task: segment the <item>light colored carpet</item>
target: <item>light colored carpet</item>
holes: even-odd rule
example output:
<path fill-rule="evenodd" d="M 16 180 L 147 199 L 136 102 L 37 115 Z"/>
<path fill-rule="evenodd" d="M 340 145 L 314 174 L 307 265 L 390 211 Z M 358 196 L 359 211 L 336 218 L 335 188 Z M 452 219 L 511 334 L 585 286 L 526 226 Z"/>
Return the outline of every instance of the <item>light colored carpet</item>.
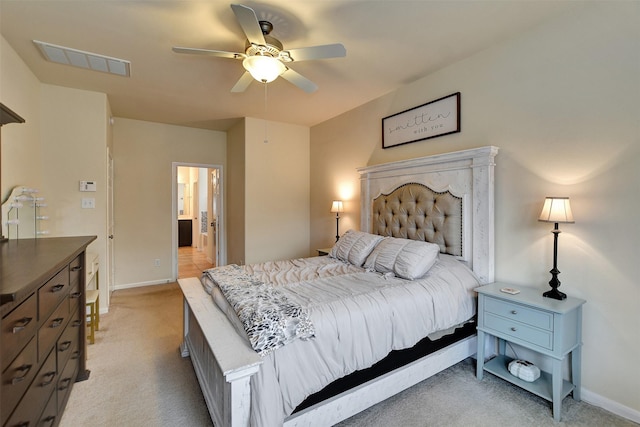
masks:
<path fill-rule="evenodd" d="M 180 357 L 178 350 L 182 332 L 182 299 L 177 283 L 118 291 L 112 295 L 110 313 L 101 317 L 101 330 L 96 333 L 96 344 L 88 346 L 88 368 L 92 371 L 89 380 L 75 384 L 60 424 L 61 427 L 106 426 L 212 426 L 190 360 Z M 475 360 L 468 359 L 338 425 L 345 427 L 357 426 L 378 427 L 401 426 L 510 426 L 527 427 L 550 426 L 638 426 L 636 424 L 583 402 L 576 402 L 570 397 L 563 399 L 562 423 L 554 423 L 550 403 L 489 374 L 480 382 L 475 379 Z"/>
<path fill-rule="evenodd" d="M 87 367 L 92 371 L 87 381 L 75 383 L 60 424 L 61 427 L 105 426 L 212 426 L 190 359 L 180 357 L 179 350 L 182 332 L 182 304 L 181 293 L 177 284 L 170 284 L 122 290 L 113 293 L 109 313 L 100 317 L 100 331 L 96 331 L 96 343 L 87 347 Z"/>

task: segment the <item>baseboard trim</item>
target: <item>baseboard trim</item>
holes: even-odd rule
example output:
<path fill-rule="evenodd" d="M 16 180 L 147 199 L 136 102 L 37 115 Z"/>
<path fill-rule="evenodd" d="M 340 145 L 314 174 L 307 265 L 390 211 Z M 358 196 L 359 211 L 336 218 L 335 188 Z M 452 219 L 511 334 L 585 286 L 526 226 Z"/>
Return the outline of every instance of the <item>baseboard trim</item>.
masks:
<path fill-rule="evenodd" d="M 174 282 L 175 281 L 168 278 L 164 279 L 151 281 L 140 282 L 127 284 L 117 285 L 113 288 L 116 290 L 120 290 L 133 288 L 165 284 Z"/>
<path fill-rule="evenodd" d="M 582 400 L 592 405 L 599 407 L 619 416 L 637 423 L 640 423 L 640 411 L 631 408 L 586 389 L 582 386 L 581 394 Z"/>

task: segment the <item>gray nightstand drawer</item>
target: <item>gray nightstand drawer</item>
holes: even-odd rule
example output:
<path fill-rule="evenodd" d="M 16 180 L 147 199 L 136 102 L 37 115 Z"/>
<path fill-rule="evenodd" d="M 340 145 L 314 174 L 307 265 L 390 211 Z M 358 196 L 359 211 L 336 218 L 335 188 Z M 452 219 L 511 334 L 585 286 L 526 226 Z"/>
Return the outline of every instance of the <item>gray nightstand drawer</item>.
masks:
<path fill-rule="evenodd" d="M 485 310 L 484 324 L 485 328 L 494 330 L 498 336 L 503 335 L 507 335 L 510 337 L 515 338 L 545 349 L 553 350 L 553 336 L 552 332 L 539 329 L 525 324 L 488 313 Z"/>
<path fill-rule="evenodd" d="M 488 297 L 485 302 L 484 312 L 490 313 L 510 319 L 532 326 L 550 331 L 553 331 L 553 313 L 528 308 L 522 305 Z"/>

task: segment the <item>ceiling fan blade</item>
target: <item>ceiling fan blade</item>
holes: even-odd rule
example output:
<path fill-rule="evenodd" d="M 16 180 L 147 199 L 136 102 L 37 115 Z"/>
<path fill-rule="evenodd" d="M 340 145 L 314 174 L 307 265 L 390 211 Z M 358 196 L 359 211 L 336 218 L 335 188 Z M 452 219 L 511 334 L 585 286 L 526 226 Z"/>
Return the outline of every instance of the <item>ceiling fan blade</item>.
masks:
<path fill-rule="evenodd" d="M 203 49 L 194 48 L 178 47 L 173 47 L 172 50 L 177 53 L 194 54 L 198 54 L 233 59 L 244 59 L 246 56 L 246 54 L 223 51 Z"/>
<path fill-rule="evenodd" d="M 248 72 L 245 72 L 237 82 L 231 90 L 231 92 L 236 93 L 244 92 L 252 81 L 254 80 L 253 76 Z"/>
<path fill-rule="evenodd" d="M 238 4 L 231 4 L 232 9 L 249 42 L 254 44 L 265 45 L 267 44 L 264 37 L 262 30 L 254 10 L 246 6 Z"/>
<path fill-rule="evenodd" d="M 315 92 L 318 88 L 316 84 L 309 80 L 305 77 L 293 70 L 288 67 L 285 72 L 281 74 L 281 78 L 282 77 L 303 90 L 307 93 L 311 93 Z"/>
<path fill-rule="evenodd" d="M 302 48 L 296 48 L 281 52 L 283 53 L 287 53 L 293 61 L 299 61 L 319 59 L 324 59 L 340 57 L 346 57 L 346 50 L 344 46 L 338 43 L 338 44 L 321 45 L 317 46 Z"/>

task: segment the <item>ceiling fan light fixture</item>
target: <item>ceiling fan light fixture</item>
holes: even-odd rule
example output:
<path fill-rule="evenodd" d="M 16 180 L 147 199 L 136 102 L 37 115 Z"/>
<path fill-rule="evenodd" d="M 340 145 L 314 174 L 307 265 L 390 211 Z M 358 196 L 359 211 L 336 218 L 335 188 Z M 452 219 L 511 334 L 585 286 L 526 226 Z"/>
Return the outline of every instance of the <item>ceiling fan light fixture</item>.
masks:
<path fill-rule="evenodd" d="M 265 56 L 258 55 L 254 56 L 249 56 L 243 60 L 243 66 L 253 77 L 255 79 L 260 82 L 267 83 L 271 82 L 286 71 L 286 66 L 279 60 L 270 56 Z"/>

